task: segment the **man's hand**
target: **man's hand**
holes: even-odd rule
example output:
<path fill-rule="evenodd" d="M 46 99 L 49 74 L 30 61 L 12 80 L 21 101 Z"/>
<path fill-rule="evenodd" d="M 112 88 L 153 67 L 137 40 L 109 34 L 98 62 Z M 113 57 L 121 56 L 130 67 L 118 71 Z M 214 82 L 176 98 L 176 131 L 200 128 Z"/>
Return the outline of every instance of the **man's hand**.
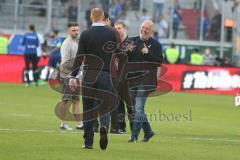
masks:
<path fill-rule="evenodd" d="M 133 40 L 132 42 L 128 44 L 125 51 L 129 53 L 133 51 L 133 50 L 136 46 L 135 47 Z"/>
<path fill-rule="evenodd" d="M 144 48 L 140 51 L 144 54 L 143 55 L 147 54 L 146 55 L 149 53 L 149 50 L 145 43 L 144 42 Z"/>
<path fill-rule="evenodd" d="M 73 92 L 77 91 L 78 86 L 77 85 L 77 79 L 73 78 L 70 78 L 69 82 L 69 86 L 70 88 Z"/>

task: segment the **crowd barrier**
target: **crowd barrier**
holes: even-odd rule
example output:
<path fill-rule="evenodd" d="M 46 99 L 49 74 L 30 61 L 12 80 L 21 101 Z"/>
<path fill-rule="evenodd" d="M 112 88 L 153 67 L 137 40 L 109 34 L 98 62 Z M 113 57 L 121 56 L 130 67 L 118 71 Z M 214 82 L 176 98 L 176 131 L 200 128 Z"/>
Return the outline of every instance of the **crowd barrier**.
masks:
<path fill-rule="evenodd" d="M 240 88 L 240 68 L 234 67 L 224 67 L 202 66 L 196 66 L 180 64 L 163 64 L 166 73 L 160 74 L 162 75 L 158 78 L 162 81 L 159 81 L 158 88 L 160 91 L 166 83 L 168 91 L 195 92 L 200 93 L 223 94 L 227 94 L 236 95 Z M 24 57 L 21 55 L 0 55 L 0 82 L 15 83 L 23 83 L 24 63 Z M 42 68 L 47 64 L 48 59 L 41 58 L 38 65 Z M 171 90 L 169 90 L 169 86 L 171 86 Z"/>

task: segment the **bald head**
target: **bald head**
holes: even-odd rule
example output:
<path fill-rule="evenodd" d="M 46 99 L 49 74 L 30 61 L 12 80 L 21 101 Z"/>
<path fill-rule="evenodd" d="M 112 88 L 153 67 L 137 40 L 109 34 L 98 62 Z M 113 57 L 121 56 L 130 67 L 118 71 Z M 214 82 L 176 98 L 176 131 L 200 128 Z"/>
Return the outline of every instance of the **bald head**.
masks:
<path fill-rule="evenodd" d="M 140 30 L 140 36 L 141 40 L 145 41 L 147 40 L 152 36 L 154 28 L 154 23 L 150 20 L 145 20 L 142 24 Z"/>
<path fill-rule="evenodd" d="M 100 22 L 102 22 L 104 18 L 104 11 L 100 8 L 93 8 L 91 11 L 91 19 L 93 23 Z"/>
<path fill-rule="evenodd" d="M 142 24 L 141 26 L 145 25 L 143 26 L 149 26 L 153 27 L 154 25 L 153 21 L 149 20 L 145 20 Z"/>

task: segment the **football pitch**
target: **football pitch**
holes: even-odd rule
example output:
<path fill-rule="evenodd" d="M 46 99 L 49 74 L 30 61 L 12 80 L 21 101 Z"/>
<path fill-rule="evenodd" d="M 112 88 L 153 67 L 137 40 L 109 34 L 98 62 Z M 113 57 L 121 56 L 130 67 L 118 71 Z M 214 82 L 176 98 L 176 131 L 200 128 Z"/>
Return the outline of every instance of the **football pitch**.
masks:
<path fill-rule="evenodd" d="M 99 147 L 99 135 L 95 134 L 93 150 L 85 150 L 81 148 L 83 141 L 83 131 L 63 131 L 59 129 L 59 121 L 55 115 L 55 106 L 60 99 L 60 95 L 52 90 L 47 86 L 41 86 L 37 88 L 33 86 L 27 88 L 23 85 L 7 84 L 0 84 L 0 160 L 98 160 L 161 160 L 240 160 L 240 107 L 234 107 L 234 97 L 225 95 L 209 95 L 186 93 L 171 93 L 161 96 L 149 98 L 146 106 L 146 110 L 151 121 L 152 127 L 156 135 L 147 143 L 141 142 L 143 135 L 141 134 L 137 143 L 127 143 L 130 133 L 128 128 L 126 134 L 119 135 L 109 134 L 109 144 L 107 150 L 101 151 Z M 71 127 L 75 126 L 75 122 L 70 122 Z"/>

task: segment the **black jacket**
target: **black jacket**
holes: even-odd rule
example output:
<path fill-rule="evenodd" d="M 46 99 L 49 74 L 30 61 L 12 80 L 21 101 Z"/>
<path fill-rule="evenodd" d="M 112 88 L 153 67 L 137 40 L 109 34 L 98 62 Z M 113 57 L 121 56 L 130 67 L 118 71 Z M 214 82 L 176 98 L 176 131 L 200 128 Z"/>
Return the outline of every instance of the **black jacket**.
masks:
<path fill-rule="evenodd" d="M 157 84 L 157 67 L 159 67 L 163 61 L 162 47 L 161 44 L 152 38 L 148 39 L 148 40 L 143 42 L 138 35 L 138 37 L 137 37 L 129 38 L 129 40 L 134 42 L 135 47 L 131 53 L 129 53 L 129 55 L 128 62 L 141 63 L 139 64 L 132 64 L 137 67 L 135 68 L 141 68 L 134 71 L 135 72 L 129 74 L 128 78 L 139 77 L 139 76 L 142 78 L 139 78 L 129 85 L 132 87 L 133 85 L 136 86 L 140 84 L 142 84 L 146 86 L 151 86 L 155 88 L 156 88 Z M 144 42 L 149 50 L 149 53 L 144 55 L 141 51 L 144 47 Z M 146 73 L 145 74 L 145 75 L 142 74 Z"/>
<path fill-rule="evenodd" d="M 84 60 L 86 65 L 88 65 L 88 68 L 94 68 L 97 70 L 102 70 L 108 72 L 110 72 L 111 61 L 112 55 L 112 46 L 111 44 L 117 45 L 117 37 L 115 32 L 104 26 L 94 26 L 89 29 L 83 32 L 82 33 L 80 37 L 78 49 L 77 53 L 77 57 L 75 58 L 73 66 L 73 70 L 80 67 L 81 64 L 83 59 L 78 58 L 78 56 L 83 55 L 91 55 L 91 57 L 88 58 L 88 57 Z M 97 61 L 99 58 L 102 62 L 103 66 L 99 66 L 99 61 Z M 76 71 L 75 71 L 70 75 L 75 76 L 77 75 Z M 96 58 L 92 57 L 94 56 L 97 58 L 96 61 L 93 60 Z"/>

